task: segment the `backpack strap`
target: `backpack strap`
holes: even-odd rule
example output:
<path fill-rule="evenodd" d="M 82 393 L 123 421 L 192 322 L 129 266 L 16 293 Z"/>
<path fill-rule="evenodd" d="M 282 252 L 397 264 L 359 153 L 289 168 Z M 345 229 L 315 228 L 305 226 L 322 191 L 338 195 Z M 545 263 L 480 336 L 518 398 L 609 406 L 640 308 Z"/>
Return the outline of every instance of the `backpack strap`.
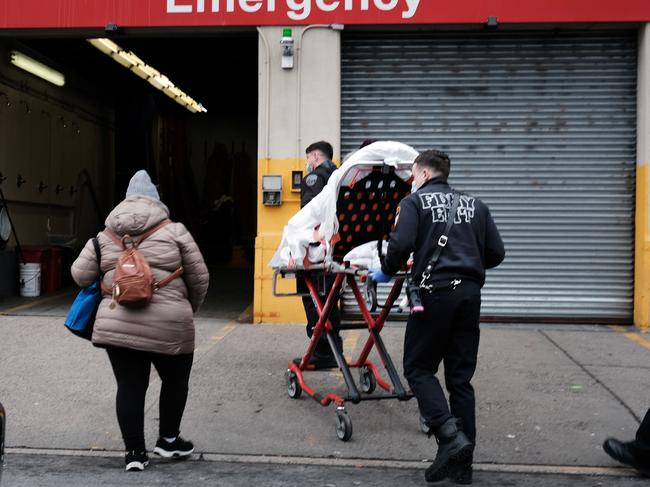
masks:
<path fill-rule="evenodd" d="M 181 276 L 184 272 L 184 270 L 183 266 L 181 266 L 173 272 L 168 276 L 160 281 L 155 283 L 154 286 L 154 290 L 157 290 L 167 285 L 173 281 L 175 279 Z"/>
<path fill-rule="evenodd" d="M 104 232 L 114 243 L 123 249 L 126 249 L 125 238 L 132 242 L 133 245 L 136 249 L 143 241 L 151 236 L 159 230 L 172 222 L 170 219 L 165 219 L 158 224 L 153 227 L 146 232 L 138 236 L 137 241 L 127 234 L 121 237 L 115 232 L 111 229 L 107 227 L 105 228 Z"/>
<path fill-rule="evenodd" d="M 134 241 L 134 246 L 137 248 L 143 241 L 151 236 L 159 230 L 172 222 L 170 219 L 165 219 L 155 226 L 146 232 L 140 235 L 137 241 Z"/>

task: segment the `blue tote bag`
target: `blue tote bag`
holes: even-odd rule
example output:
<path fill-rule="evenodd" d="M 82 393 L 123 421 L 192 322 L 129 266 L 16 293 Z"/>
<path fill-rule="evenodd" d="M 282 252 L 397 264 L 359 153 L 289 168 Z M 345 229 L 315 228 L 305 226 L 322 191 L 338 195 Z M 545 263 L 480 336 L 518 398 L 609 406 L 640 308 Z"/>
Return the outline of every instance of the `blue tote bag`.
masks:
<path fill-rule="evenodd" d="M 64 324 L 72 333 L 84 339 L 91 340 L 96 313 L 102 299 L 101 280 L 101 251 L 96 237 L 92 239 L 95 250 L 100 271 L 98 279 L 90 285 L 82 289 L 78 294 L 69 311 Z"/>

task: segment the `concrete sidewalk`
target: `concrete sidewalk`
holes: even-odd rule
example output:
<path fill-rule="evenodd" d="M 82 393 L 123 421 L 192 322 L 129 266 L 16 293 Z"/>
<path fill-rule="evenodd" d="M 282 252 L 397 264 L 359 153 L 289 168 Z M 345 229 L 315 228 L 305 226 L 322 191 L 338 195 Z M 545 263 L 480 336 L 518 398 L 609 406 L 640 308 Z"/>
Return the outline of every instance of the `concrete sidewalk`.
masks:
<path fill-rule="evenodd" d="M 611 435 L 630 440 L 649 403 L 650 342 L 631 328 L 628 335 L 609 327 L 487 325 L 483 327 L 478 371 L 474 383 L 477 391 L 479 439 L 475 459 L 481 469 L 550 467 L 560 472 L 575 467 L 616 467 L 601 450 L 602 439 Z M 222 318 L 197 319 L 197 346 L 189 400 L 182 427 L 184 436 L 195 441 L 197 451 L 209 454 L 311 458 L 375 460 L 417 462 L 434 457 L 436 444 L 419 431 L 416 402 L 376 401 L 347 406 L 354 425 L 354 436 L 344 444 L 335 435 L 334 406 L 322 407 L 306 396 L 294 401 L 287 396 L 284 375 L 288 359 L 302 353 L 306 346 L 304 327 L 288 325 L 243 325 Z M 114 412 L 114 380 L 105 353 L 68 333 L 63 327 L 61 316 L 0 316 L 0 399 L 8 413 L 7 442 L 10 451 L 19 449 L 121 451 L 123 447 Z M 160 382 L 153 378 L 147 398 L 147 440 L 150 448 L 157 437 L 157 396 Z M 311 385 L 327 393 L 331 389 L 345 392 L 340 373 L 321 372 L 308 375 Z M 401 363 L 403 324 L 386 327 L 383 335 L 396 364 Z M 367 333 L 356 331 L 345 333 L 345 352 L 349 355 L 360 350 Z"/>

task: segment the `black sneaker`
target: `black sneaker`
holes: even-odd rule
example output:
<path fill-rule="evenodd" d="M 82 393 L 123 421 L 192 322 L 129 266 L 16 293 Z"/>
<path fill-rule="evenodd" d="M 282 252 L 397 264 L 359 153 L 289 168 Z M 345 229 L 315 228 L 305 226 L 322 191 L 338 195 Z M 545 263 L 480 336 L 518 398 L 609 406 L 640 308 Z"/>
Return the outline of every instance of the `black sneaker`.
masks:
<path fill-rule="evenodd" d="M 156 454 L 164 458 L 182 458 L 189 457 L 194 450 L 194 446 L 192 442 L 184 440 L 181 436 L 177 436 L 175 440 L 171 442 L 169 442 L 163 438 L 159 438 L 153 451 Z"/>
<path fill-rule="evenodd" d="M 142 451 L 138 452 L 134 450 L 125 452 L 125 459 L 126 471 L 143 471 L 148 464 L 149 463 L 149 459 L 146 451 Z"/>

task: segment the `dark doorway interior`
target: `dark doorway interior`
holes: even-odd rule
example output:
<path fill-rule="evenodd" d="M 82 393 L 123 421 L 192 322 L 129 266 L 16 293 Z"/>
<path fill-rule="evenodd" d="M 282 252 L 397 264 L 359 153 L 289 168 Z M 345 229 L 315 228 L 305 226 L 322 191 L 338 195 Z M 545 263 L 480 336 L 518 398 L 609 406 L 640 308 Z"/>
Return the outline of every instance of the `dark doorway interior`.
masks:
<path fill-rule="evenodd" d="M 252 302 L 254 245 L 256 229 L 257 141 L 257 36 L 253 33 L 221 34 L 213 36 L 188 37 L 117 37 L 112 39 L 123 49 L 134 52 L 139 58 L 165 75 L 177 86 L 206 107 L 209 112 L 202 114 L 192 113 L 82 39 L 21 39 L 21 46 L 50 60 L 68 75 L 70 89 L 100 101 L 113 110 L 114 118 L 114 204 L 123 199 L 130 177 L 139 169 L 146 169 L 158 185 L 161 197 L 169 208 L 173 220 L 183 222 L 194 235 L 210 268 L 212 279 L 210 296 L 202 314 L 211 316 L 236 317 Z M 94 185 L 108 184 L 97 180 Z"/>

